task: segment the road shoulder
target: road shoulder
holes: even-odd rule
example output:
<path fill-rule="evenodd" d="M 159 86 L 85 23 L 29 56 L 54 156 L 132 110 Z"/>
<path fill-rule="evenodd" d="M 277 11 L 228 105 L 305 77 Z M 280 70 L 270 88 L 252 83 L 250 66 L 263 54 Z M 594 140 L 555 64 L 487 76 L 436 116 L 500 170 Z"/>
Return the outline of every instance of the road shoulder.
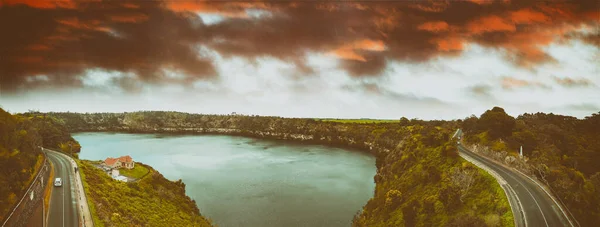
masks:
<path fill-rule="evenodd" d="M 520 226 L 527 226 L 526 221 L 525 213 L 523 211 L 523 206 L 515 192 L 509 184 L 507 184 L 506 180 L 493 170 L 489 168 L 480 162 L 474 159 L 468 155 L 464 153 L 459 151 L 459 156 L 473 164 L 479 168 L 485 171 L 495 178 L 500 185 L 504 192 L 510 204 L 511 210 L 513 214 L 515 226 L 519 227 Z"/>
<path fill-rule="evenodd" d="M 61 156 L 67 159 L 72 169 L 68 172 L 73 173 L 74 171 L 75 183 L 75 189 L 76 187 L 75 194 L 77 203 L 77 207 L 79 216 L 79 220 L 83 227 L 94 226 L 88 205 L 87 199 L 80 175 L 79 170 L 75 171 L 73 167 L 79 168 L 76 161 L 72 158 L 62 153 L 50 150 L 52 152 L 56 153 Z"/>

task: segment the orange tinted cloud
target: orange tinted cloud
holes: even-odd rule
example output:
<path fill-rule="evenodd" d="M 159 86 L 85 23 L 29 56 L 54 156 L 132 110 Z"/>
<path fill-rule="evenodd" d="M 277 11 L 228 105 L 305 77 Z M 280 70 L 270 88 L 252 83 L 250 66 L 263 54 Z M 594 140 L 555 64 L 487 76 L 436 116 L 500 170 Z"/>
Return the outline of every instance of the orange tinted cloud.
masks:
<path fill-rule="evenodd" d="M 168 9 L 172 10 L 176 12 L 187 12 L 206 13 L 210 13 L 217 14 L 228 17 L 239 18 L 247 18 L 248 14 L 246 13 L 246 9 L 254 8 L 257 9 L 263 9 L 267 8 L 266 3 L 256 2 L 217 2 L 195 1 L 168 1 L 166 5 Z"/>
<path fill-rule="evenodd" d="M 0 54 L 0 67 L 3 71 L 0 81 L 4 92 L 10 92 L 31 88 L 27 78 L 36 75 L 47 75 L 49 80 L 35 86 L 47 86 L 66 87 L 81 86 L 81 75 L 89 69 L 135 73 L 139 82 L 156 83 L 163 82 L 162 67 L 171 66 L 182 72 L 188 83 L 197 79 L 212 77 L 216 75 L 212 62 L 207 58 L 198 54 L 197 45 L 202 39 L 202 33 L 197 31 L 202 22 L 200 18 L 176 13 L 165 8 L 163 2 L 153 1 L 133 1 L 138 7 L 125 6 L 123 1 L 77 1 L 77 9 L 61 8 L 62 1 L 43 1 L 44 5 L 36 5 L 38 2 L 28 2 L 30 6 L 20 5 L 6 5 L 7 1 L 0 0 L 4 4 L 0 8 L 0 38 L 2 42 Z M 160 20 L 150 20 L 156 15 Z"/>
<path fill-rule="evenodd" d="M 516 66 L 531 67 L 554 60 L 544 48 L 558 40 L 581 39 L 592 45 L 600 45 L 598 32 L 582 32 L 580 26 L 597 27 L 600 10 L 594 1 L 586 0 L 560 1 L 522 1 L 511 3 L 476 4 L 464 1 L 431 1 L 364 2 L 358 3 L 338 2 L 329 3 L 305 1 L 290 3 L 190 1 L 131 1 L 75 2 L 76 6 L 86 10 L 63 8 L 67 1 L 1 1 L 3 5 L 13 4 L 1 9 L 0 22 L 1 34 L 11 34 L 3 44 L 11 50 L 0 52 L 0 59 L 11 59 L 0 63 L 0 67 L 17 76 L 29 75 L 34 69 L 48 75 L 59 74 L 77 75 L 87 66 L 120 71 L 135 71 L 142 78 L 160 78 L 160 66 L 169 65 L 195 75 L 215 75 L 210 59 L 199 56 L 196 48 L 199 44 L 222 55 L 248 58 L 271 57 L 294 63 L 300 71 L 310 67 L 301 65 L 306 53 L 329 53 L 341 59 L 339 66 L 354 76 L 380 75 L 390 61 L 422 62 L 441 56 L 457 56 L 470 44 L 477 44 L 488 48 L 501 49 Z M 32 64 L 9 64 L 23 51 L 42 50 L 46 61 L 43 67 Z M 228 18 L 217 23 L 205 24 L 195 13 L 217 14 Z M 104 33 L 112 30 L 121 35 L 118 39 Z M 58 67 L 59 62 L 83 62 Z M 256 18 L 252 16 L 265 12 L 270 16 Z M 17 4 L 26 4 L 32 7 L 11 7 Z M 6 83 L 18 84 L 20 80 L 12 80 Z M 50 49 L 35 45 L 46 44 Z M 565 38 L 566 34 L 577 33 Z"/>
<path fill-rule="evenodd" d="M 439 39 L 435 39 L 431 42 L 433 42 L 436 44 L 439 51 L 449 52 L 450 51 L 459 51 L 464 49 L 463 40 L 459 38 L 453 37 L 447 37 L 449 38 Z"/>
<path fill-rule="evenodd" d="M 513 32 L 517 29 L 514 24 L 498 16 L 492 15 L 493 16 L 488 16 L 480 18 L 474 21 L 469 23 L 466 28 L 471 33 L 475 34 L 479 34 L 487 32 Z"/>
<path fill-rule="evenodd" d="M 4 1 L 0 1 L 0 6 L 7 5 L 13 5 L 22 4 L 27 5 L 34 8 L 48 9 L 61 8 L 67 8 L 72 9 L 76 7 L 76 3 L 70 0 L 47 0 L 49 1 L 43 0 L 2 0 Z"/>
<path fill-rule="evenodd" d="M 343 59 L 360 61 L 364 62 L 368 61 L 363 56 L 356 53 L 355 50 L 349 49 L 340 49 L 333 51 L 333 54 L 339 58 Z"/>
<path fill-rule="evenodd" d="M 529 87 L 534 88 L 532 87 L 548 89 L 550 88 L 546 85 L 539 82 L 531 81 L 524 80 L 510 77 L 503 77 L 501 83 L 502 87 L 507 90 L 522 88 Z"/>
<path fill-rule="evenodd" d="M 359 40 L 343 46 L 333 51 L 332 53 L 339 58 L 344 59 L 351 60 L 355 60 L 365 62 L 368 60 L 362 55 L 356 52 L 362 50 L 367 51 L 377 51 L 375 52 L 384 51 L 386 48 L 385 43 L 379 40 L 373 40 L 366 39 L 362 40 Z"/>
<path fill-rule="evenodd" d="M 83 21 L 79 20 L 79 18 L 64 18 L 62 19 L 57 19 L 56 21 L 60 24 L 73 28 L 79 29 L 94 30 L 99 31 L 106 32 L 110 31 L 110 28 L 106 26 L 103 26 L 101 21 L 97 20 L 93 20 Z"/>
<path fill-rule="evenodd" d="M 419 30 L 423 30 L 427 31 L 436 32 L 447 31 L 449 27 L 447 22 L 442 21 L 437 21 L 433 22 L 427 22 L 420 25 L 418 27 Z"/>
<path fill-rule="evenodd" d="M 423 1 L 419 3 L 415 4 L 411 4 L 409 7 L 420 10 L 426 12 L 441 12 L 445 11 L 448 7 L 450 3 L 442 1 L 431 0 L 429 1 Z"/>
<path fill-rule="evenodd" d="M 510 13 L 510 18 L 513 22 L 518 23 L 526 24 L 537 23 L 545 23 L 550 21 L 550 18 L 543 13 L 534 11 L 530 9 L 520 9 L 522 10 L 515 11 Z"/>

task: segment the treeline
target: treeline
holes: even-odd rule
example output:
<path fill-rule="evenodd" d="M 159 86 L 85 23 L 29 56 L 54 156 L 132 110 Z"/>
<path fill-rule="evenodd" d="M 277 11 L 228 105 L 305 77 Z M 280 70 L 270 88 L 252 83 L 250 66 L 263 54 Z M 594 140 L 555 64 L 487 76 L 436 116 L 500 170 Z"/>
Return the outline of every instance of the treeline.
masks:
<path fill-rule="evenodd" d="M 185 184 L 180 180 L 176 182 L 169 181 L 149 166 L 145 165 L 150 171 L 149 176 L 132 183 L 127 183 L 114 180 L 104 172 L 88 161 L 80 161 L 80 167 L 86 192 L 93 215 L 95 226 L 190 226 L 207 227 L 212 226 L 210 221 L 201 216 L 194 200 L 190 199 L 185 193 Z M 139 162 L 135 165 L 143 165 Z"/>
<path fill-rule="evenodd" d="M 376 123 L 348 123 L 324 121 L 309 119 L 229 115 L 207 115 L 172 112 L 149 112 L 84 114 L 66 113 L 48 113 L 48 115 L 63 120 L 70 131 L 92 131 L 198 133 L 217 133 L 274 139 L 293 140 L 335 146 L 353 147 L 370 153 L 376 156 L 377 173 L 374 179 L 376 186 L 374 195 L 352 221 L 354 226 L 412 226 L 419 225 L 442 226 L 513 226 L 512 213 L 502 190 L 493 178 L 458 157 L 454 142 L 450 142 L 450 136 L 459 125 L 457 121 L 427 121 L 402 119 L 396 122 Z"/>
<path fill-rule="evenodd" d="M 543 113 L 523 114 L 515 118 L 506 114 L 502 108 L 496 107 L 487 111 L 479 117 L 473 116 L 462 120 L 462 127 L 467 137 L 465 137 L 467 143 L 488 145 L 493 152 L 507 152 L 516 157 L 520 147 L 523 146 L 523 153 L 527 160 L 526 165 L 530 173 L 535 175 L 541 181 L 549 186 L 559 199 L 563 201 L 582 226 L 593 226 L 600 222 L 600 169 L 600 112 L 579 120 L 574 117 Z"/>
<path fill-rule="evenodd" d="M 69 144 L 78 145 L 64 126 L 51 118 L 40 115 L 29 114 L 25 115 L 12 115 L 0 108 L 0 220 L 4 219 L 10 210 L 18 201 L 29 186 L 35 174 L 43 162 L 43 157 L 39 146 L 59 149 L 61 145 Z"/>

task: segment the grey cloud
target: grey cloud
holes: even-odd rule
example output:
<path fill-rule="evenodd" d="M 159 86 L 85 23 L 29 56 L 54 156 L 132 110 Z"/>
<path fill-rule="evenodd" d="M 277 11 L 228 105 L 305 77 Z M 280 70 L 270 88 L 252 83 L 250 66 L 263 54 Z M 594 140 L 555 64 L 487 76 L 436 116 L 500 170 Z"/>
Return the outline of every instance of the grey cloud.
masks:
<path fill-rule="evenodd" d="M 352 85 L 345 85 L 341 88 L 352 92 L 361 92 L 369 94 L 373 94 L 396 101 L 411 104 L 419 104 L 430 105 L 443 106 L 450 104 L 436 98 L 428 97 L 420 97 L 413 94 L 400 93 L 381 86 L 379 84 L 372 82 L 364 82 Z"/>
<path fill-rule="evenodd" d="M 565 109 L 569 109 L 583 111 L 597 112 L 600 111 L 600 107 L 597 105 L 590 103 L 582 103 L 580 104 L 573 104 L 564 106 Z"/>
<path fill-rule="evenodd" d="M 586 87 L 595 86 L 592 82 L 587 79 L 583 78 L 571 78 L 567 77 L 563 78 L 557 77 L 553 77 L 554 81 L 558 84 L 564 87 L 570 87 L 568 88 L 579 87 Z"/>

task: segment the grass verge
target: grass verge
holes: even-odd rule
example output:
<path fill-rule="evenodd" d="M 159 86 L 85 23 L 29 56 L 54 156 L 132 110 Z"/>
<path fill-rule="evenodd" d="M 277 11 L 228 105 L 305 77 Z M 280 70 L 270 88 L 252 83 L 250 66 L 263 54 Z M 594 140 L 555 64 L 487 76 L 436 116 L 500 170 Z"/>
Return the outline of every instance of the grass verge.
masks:
<path fill-rule="evenodd" d="M 90 212 L 92 216 L 92 220 L 94 224 L 94 226 L 99 227 L 103 227 L 104 225 L 100 220 L 100 219 L 96 211 L 97 210 L 95 205 L 91 199 L 89 195 L 90 195 L 90 191 L 89 186 L 86 180 L 86 176 L 84 172 L 85 171 L 81 171 L 82 162 L 78 159 L 73 159 L 76 161 L 79 168 L 79 173 L 81 177 L 82 183 L 84 187 L 85 192 L 87 196 L 86 197 L 87 203 L 90 210 Z"/>

